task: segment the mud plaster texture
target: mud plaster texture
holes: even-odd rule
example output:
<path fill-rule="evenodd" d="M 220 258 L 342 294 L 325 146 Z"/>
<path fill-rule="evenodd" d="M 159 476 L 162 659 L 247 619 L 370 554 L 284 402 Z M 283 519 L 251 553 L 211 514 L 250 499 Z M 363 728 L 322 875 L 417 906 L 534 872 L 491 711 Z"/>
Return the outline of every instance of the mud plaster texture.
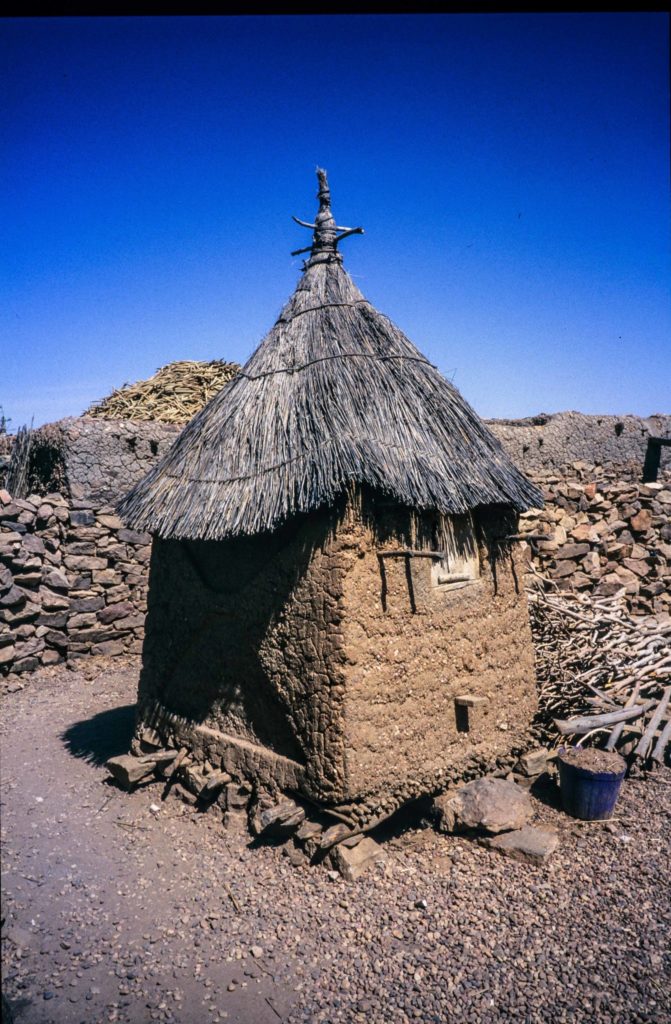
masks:
<path fill-rule="evenodd" d="M 431 558 L 390 559 L 383 573 L 378 553 L 407 543 L 407 512 L 343 503 L 340 507 L 304 517 L 271 534 L 221 543 L 154 541 L 137 731 L 148 725 L 158 730 L 166 743 L 187 746 L 214 765 L 269 788 L 294 788 L 319 803 L 357 802 L 379 811 L 389 811 L 409 798 L 437 789 L 480 764 L 491 764 L 521 744 L 535 709 L 533 653 L 520 572 L 511 550 L 498 550 L 492 536 L 512 529 L 503 512 L 482 517 L 476 528 L 481 541 L 479 578 L 461 589 L 440 593 L 431 582 Z M 468 732 L 458 731 L 454 697 L 465 694 L 485 699 L 469 712 Z"/>
<path fill-rule="evenodd" d="M 42 494 L 58 491 L 65 497 L 100 502 L 114 503 L 153 467 L 155 463 L 166 453 L 183 428 L 178 425 L 120 420 L 105 420 L 88 417 L 69 417 L 37 429 L 32 436 L 28 474 L 29 490 Z"/>
<path fill-rule="evenodd" d="M 515 546 L 503 551 L 493 537 L 512 530 L 512 520 L 505 531 L 502 515 L 482 513 L 475 528 L 479 538 L 480 577 L 460 589 L 446 590 L 432 584 L 432 561 L 427 558 L 384 558 L 386 608 L 382 608 L 380 564 L 375 539 L 364 525 L 352 524 L 350 537 L 359 546 L 345 579 L 344 614 L 346 670 L 345 739 L 347 796 L 384 791 L 383 807 L 432 790 L 451 768 L 458 774 L 479 760 L 490 765 L 523 741 L 536 708 L 533 651 L 525 596 L 521 588 L 522 568 Z M 458 729 L 456 697 L 475 698 L 474 706 L 464 711 Z M 379 550 L 394 548 L 395 530 Z"/>
<path fill-rule="evenodd" d="M 545 470 L 562 470 L 577 459 L 605 467 L 643 467 L 649 437 L 664 438 L 671 437 L 671 416 L 659 414 L 644 418 L 628 415 L 587 415 L 577 412 L 563 412 L 554 414 L 544 414 L 517 420 L 491 420 L 485 421 L 516 464 L 529 475 Z M 663 467 L 671 464 L 671 454 L 667 448 L 662 450 L 661 457 Z"/>

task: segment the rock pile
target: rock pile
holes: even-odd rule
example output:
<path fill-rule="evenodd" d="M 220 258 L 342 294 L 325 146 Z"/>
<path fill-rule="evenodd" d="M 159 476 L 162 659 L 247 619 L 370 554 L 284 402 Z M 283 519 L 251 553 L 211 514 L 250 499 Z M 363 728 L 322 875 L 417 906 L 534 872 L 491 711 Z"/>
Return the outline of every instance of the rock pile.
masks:
<path fill-rule="evenodd" d="M 126 530 L 110 506 L 93 507 L 89 501 L 67 501 L 58 493 L 13 500 L 7 491 L 0 491 L 0 667 L 19 673 L 94 653 L 109 656 L 140 652 L 144 630 L 150 536 Z"/>
<path fill-rule="evenodd" d="M 294 866 L 323 864 L 350 882 L 387 861 L 383 846 L 375 840 L 375 823 L 359 827 L 335 809 L 308 804 L 278 790 L 270 793 L 208 761 L 202 762 L 189 747 L 173 745 L 154 729 L 145 726 L 133 740 L 130 753 L 110 758 L 106 765 L 112 777 L 124 789 L 131 790 L 151 782 L 164 781 L 163 799 L 170 793 L 200 810 L 220 815 L 224 828 L 251 833 L 257 842 L 283 846 L 283 852 Z M 515 771 L 479 778 L 433 799 L 431 815 L 439 832 L 469 834 L 498 852 L 533 863 L 544 863 L 558 845 L 555 832 L 528 826 L 534 811 L 527 790 L 548 769 L 548 750 L 536 747 L 515 761 Z"/>
<path fill-rule="evenodd" d="M 432 814 L 438 830 L 445 833 L 465 833 L 475 838 L 483 845 L 514 859 L 536 864 L 545 863 L 558 847 L 558 835 L 554 828 L 530 826 L 534 811 L 529 795 L 515 780 L 514 776 L 509 779 L 483 778 L 462 786 L 454 792 L 436 797 L 433 802 Z M 531 752 L 537 756 L 537 767 L 545 763 L 546 750 Z M 529 758 L 521 767 L 523 782 L 528 778 Z"/>
<path fill-rule="evenodd" d="M 541 574 L 552 580 L 558 590 L 585 591 L 600 596 L 611 596 L 624 586 L 630 610 L 639 615 L 671 611 L 671 474 L 667 471 L 659 482 L 646 484 L 622 478 L 620 474 L 577 461 L 572 464 L 572 473 L 563 476 L 553 473 L 537 475 L 536 480 L 542 485 L 546 506 L 542 512 L 532 511 L 521 517 L 520 532 L 532 535 L 543 534 L 543 539 L 530 541 L 533 564 Z"/>

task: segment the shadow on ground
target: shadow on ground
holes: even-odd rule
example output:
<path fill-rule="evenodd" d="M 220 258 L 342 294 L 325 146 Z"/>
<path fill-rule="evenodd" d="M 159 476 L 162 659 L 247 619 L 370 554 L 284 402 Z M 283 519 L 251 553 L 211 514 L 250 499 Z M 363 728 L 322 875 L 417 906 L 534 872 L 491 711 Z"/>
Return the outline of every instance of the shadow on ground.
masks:
<path fill-rule="evenodd" d="M 530 788 L 530 792 L 534 797 L 547 806 L 559 811 L 563 810 L 561 794 L 556 778 L 552 777 L 545 771 L 534 781 Z"/>
<path fill-rule="evenodd" d="M 134 730 L 136 705 L 130 704 L 96 714 L 89 719 L 78 722 L 68 728 L 61 736 L 66 748 L 72 756 L 83 759 L 92 764 L 102 766 L 109 758 L 128 753 Z"/>

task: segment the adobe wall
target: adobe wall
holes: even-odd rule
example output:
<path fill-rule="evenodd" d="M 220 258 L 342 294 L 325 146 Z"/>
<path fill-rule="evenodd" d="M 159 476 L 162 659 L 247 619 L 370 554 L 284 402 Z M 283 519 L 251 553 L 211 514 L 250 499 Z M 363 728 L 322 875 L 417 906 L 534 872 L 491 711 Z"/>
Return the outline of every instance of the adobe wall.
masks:
<path fill-rule="evenodd" d="M 590 415 L 569 411 L 554 414 L 543 414 L 518 420 L 496 419 L 485 421 L 514 462 L 525 472 L 530 475 L 549 470 L 560 470 L 578 460 L 608 468 L 627 467 L 641 471 L 649 437 L 671 437 L 671 415 L 658 414 L 645 418 L 628 415 Z M 671 466 L 671 450 L 666 448 L 662 450 L 662 465 Z"/>
<path fill-rule="evenodd" d="M 384 558 L 384 595 L 377 551 L 400 547 L 393 535 L 380 545 L 362 525 L 352 530 L 352 541 L 360 541 L 359 556 L 352 559 L 345 581 L 344 612 L 347 698 L 345 711 L 347 794 L 382 793 L 378 806 L 389 810 L 408 799 L 435 790 L 455 778 L 466 777 L 480 765 L 491 767 L 506 760 L 513 749 L 523 750 L 536 705 L 533 650 L 522 579 L 524 570 L 518 544 L 505 547 L 493 565 L 489 556 L 497 549 L 490 538 L 514 531 L 514 524 L 492 515 L 482 521 L 479 580 L 447 593 L 431 585 L 431 559 L 420 557 Z M 455 697 L 465 695 L 485 699 L 469 712 L 468 732 L 458 731 Z"/>
<path fill-rule="evenodd" d="M 36 429 L 32 435 L 28 477 L 29 491 L 41 494 L 57 491 L 67 498 L 114 504 L 137 482 L 141 479 L 168 450 L 181 431 L 183 426 L 162 423 L 99 419 L 85 416 L 66 418 Z"/>
<path fill-rule="evenodd" d="M 515 524 L 493 515 L 484 524 L 481 579 L 465 588 L 438 595 L 430 583 L 430 560 L 412 561 L 411 598 L 403 559 L 389 564 L 383 580 L 377 553 L 408 541 L 391 516 L 371 526 L 370 511 L 350 504 L 332 512 L 303 517 L 272 534 L 220 543 L 154 542 L 137 739 L 148 726 L 173 747 L 185 746 L 236 776 L 271 788 L 296 789 L 322 804 L 354 803 L 362 820 L 458 779 L 507 762 L 528 745 L 527 731 L 535 709 L 533 654 L 518 554 L 509 546 L 493 561 L 492 535 L 512 530 Z M 470 713 L 469 732 L 458 732 L 454 697 L 466 694 L 486 700 Z"/>
<path fill-rule="evenodd" d="M 267 785 L 296 786 L 317 799 L 336 799 L 341 790 L 343 762 L 341 708 L 344 694 L 341 660 L 341 616 L 343 560 L 337 545 L 332 543 L 336 512 L 326 512 L 297 520 L 270 534 L 218 543 L 154 541 L 141 687 L 138 737 L 145 724 L 193 749 L 194 737 L 209 754 L 208 759 L 241 777 L 260 775 Z"/>

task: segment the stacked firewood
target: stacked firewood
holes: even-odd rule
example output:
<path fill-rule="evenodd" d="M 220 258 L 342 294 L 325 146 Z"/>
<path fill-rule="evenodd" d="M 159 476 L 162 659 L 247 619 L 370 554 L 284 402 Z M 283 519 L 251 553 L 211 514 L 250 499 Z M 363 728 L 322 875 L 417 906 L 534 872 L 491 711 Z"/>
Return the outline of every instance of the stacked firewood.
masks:
<path fill-rule="evenodd" d="M 548 582 L 539 578 L 527 589 L 539 684 L 539 721 L 548 738 L 581 744 L 590 743 L 627 754 L 644 765 L 663 762 L 671 746 L 671 617 L 665 614 L 633 617 L 627 609 L 624 589 L 608 597 L 548 590 Z"/>

